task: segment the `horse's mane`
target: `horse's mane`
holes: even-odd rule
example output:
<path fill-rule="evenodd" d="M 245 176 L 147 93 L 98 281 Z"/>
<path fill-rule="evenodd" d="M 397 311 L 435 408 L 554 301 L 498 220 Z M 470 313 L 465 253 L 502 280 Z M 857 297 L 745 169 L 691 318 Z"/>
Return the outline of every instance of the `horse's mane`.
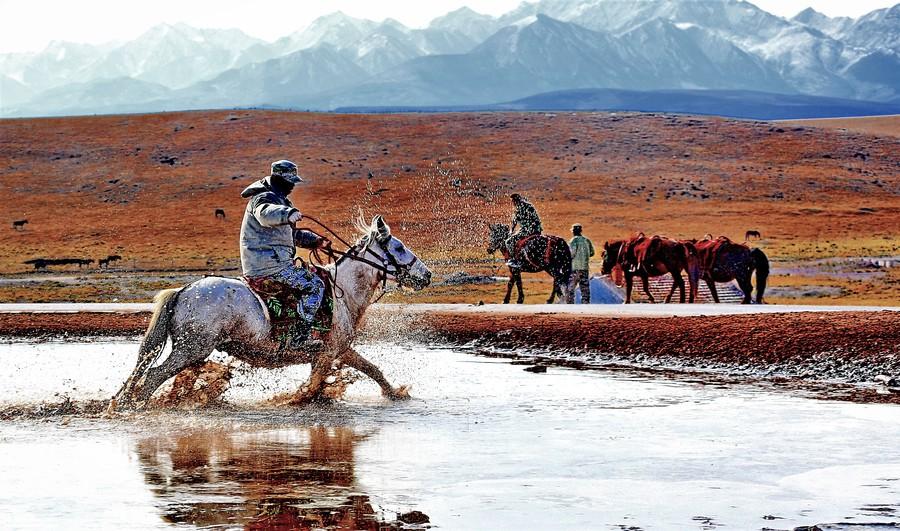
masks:
<path fill-rule="evenodd" d="M 358 216 L 353 225 L 358 235 L 357 244 L 364 244 L 366 248 L 374 241 L 375 241 L 381 230 L 378 225 L 379 216 L 374 216 L 371 222 L 366 222 L 362 212 L 360 209 Z M 387 234 L 390 234 L 390 227 L 382 220 L 387 231 Z"/>

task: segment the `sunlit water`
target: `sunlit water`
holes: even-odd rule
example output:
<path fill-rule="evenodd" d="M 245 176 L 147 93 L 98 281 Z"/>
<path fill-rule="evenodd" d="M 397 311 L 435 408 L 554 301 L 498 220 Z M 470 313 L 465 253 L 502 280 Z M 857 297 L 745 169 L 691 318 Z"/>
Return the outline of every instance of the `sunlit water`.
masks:
<path fill-rule="evenodd" d="M 657 379 L 621 371 L 580 371 L 550 368 L 548 374 L 532 374 L 517 366 L 456 351 L 423 346 L 381 345 L 362 349 L 396 383 L 411 383 L 414 399 L 400 404 L 383 401 L 376 385 L 364 379 L 350 386 L 344 401 L 322 407 L 277 410 L 260 404 L 275 393 L 292 390 L 308 375 L 308 369 L 238 371 L 224 399 L 237 406 L 234 411 L 158 412 L 113 420 L 82 418 L 17 419 L 0 424 L 0 526 L 4 529 L 135 529 L 180 526 L 214 528 L 259 528 L 333 522 L 365 495 L 384 521 L 414 508 L 427 514 L 439 529 L 786 529 L 818 523 L 894 522 L 900 519 L 900 407 L 819 401 L 743 385 L 725 386 Z M 111 396 L 132 368 L 137 348 L 135 342 L 73 344 L 0 344 L 0 406 L 40 401 L 97 399 Z"/>

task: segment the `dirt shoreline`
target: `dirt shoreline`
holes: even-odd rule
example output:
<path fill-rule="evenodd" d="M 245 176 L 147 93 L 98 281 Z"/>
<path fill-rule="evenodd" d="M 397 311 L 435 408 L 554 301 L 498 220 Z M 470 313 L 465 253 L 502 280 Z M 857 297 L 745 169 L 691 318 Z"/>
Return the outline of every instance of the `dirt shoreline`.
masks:
<path fill-rule="evenodd" d="M 373 309 L 373 315 L 390 315 L 398 325 L 392 329 L 410 337 L 425 335 L 430 340 L 468 347 L 483 354 L 532 359 L 546 364 L 579 367 L 618 363 L 653 369 L 685 371 L 712 369 L 725 374 L 744 377 L 809 381 L 834 381 L 852 384 L 870 384 L 881 374 L 900 378 L 900 311 L 747 314 L 743 315 L 648 317 L 614 317 L 572 313 L 523 313 L 519 307 L 513 311 L 474 312 L 469 308 L 417 311 L 413 306 Z M 42 340 L 69 338 L 140 336 L 149 324 L 150 313 L 114 313 L 82 312 L 74 313 L 0 313 L 0 338 Z M 862 389 L 863 400 L 900 402 L 900 393 Z"/>

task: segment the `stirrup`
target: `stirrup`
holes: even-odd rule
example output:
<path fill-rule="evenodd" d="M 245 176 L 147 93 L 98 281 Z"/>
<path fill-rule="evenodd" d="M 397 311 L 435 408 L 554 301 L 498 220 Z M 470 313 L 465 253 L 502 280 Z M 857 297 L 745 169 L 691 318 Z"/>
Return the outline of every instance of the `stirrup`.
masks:
<path fill-rule="evenodd" d="M 295 334 L 290 339 L 288 343 L 288 349 L 310 353 L 320 351 L 324 346 L 324 342 L 320 339 L 310 337 L 312 329 L 312 322 L 304 322 L 298 324 L 295 330 Z"/>
<path fill-rule="evenodd" d="M 307 353 L 317 353 L 324 349 L 324 342 L 320 339 L 306 338 L 308 339 L 293 338 L 288 346 L 292 350 Z"/>

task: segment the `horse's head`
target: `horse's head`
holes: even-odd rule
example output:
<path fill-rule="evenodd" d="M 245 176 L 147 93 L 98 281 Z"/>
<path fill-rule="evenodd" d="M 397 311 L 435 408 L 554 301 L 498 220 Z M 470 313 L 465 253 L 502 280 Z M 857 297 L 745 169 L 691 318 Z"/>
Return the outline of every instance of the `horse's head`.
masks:
<path fill-rule="evenodd" d="M 380 215 L 374 217 L 371 224 L 366 230 L 366 234 L 362 240 L 369 250 L 379 257 L 387 270 L 388 275 L 394 278 L 399 286 L 419 290 L 423 289 L 430 284 L 432 273 L 424 263 L 398 238 L 392 235 L 390 228 Z"/>
<path fill-rule="evenodd" d="M 618 262 L 619 254 L 624 241 L 606 241 L 603 246 L 603 251 L 601 254 L 602 258 L 601 275 L 609 275 Z"/>
<path fill-rule="evenodd" d="M 510 226 L 503 224 L 489 224 L 489 245 L 487 249 L 488 254 L 492 254 L 497 251 L 505 248 L 506 242 L 510 235 Z"/>

